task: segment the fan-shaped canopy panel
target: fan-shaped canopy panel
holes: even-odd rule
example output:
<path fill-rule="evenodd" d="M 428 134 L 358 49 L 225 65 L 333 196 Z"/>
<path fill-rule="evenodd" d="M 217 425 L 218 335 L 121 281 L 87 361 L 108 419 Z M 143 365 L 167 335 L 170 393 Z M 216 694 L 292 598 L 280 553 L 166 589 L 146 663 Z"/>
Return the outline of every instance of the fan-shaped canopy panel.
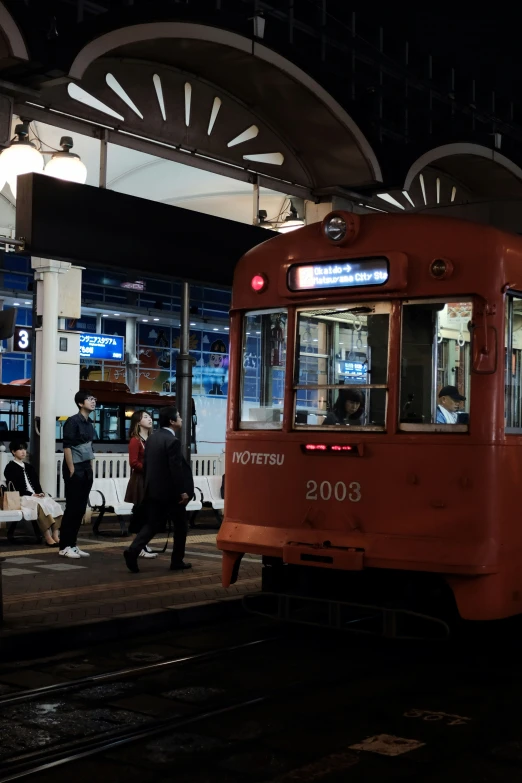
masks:
<path fill-rule="evenodd" d="M 77 57 L 71 69 L 75 82 L 43 89 L 43 102 L 51 108 L 236 166 L 313 189 L 333 187 L 340 185 L 371 185 L 381 180 L 380 167 L 368 141 L 350 117 L 323 88 L 297 67 L 270 50 L 234 34 L 201 25 L 177 23 L 138 25 L 113 31 L 90 43 Z"/>

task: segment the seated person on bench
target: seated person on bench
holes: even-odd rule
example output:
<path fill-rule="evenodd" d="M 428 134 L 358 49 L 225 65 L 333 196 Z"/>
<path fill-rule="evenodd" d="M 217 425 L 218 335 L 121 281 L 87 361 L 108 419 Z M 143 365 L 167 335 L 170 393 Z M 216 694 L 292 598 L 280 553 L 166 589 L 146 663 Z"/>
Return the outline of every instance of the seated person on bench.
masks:
<path fill-rule="evenodd" d="M 59 530 L 63 513 L 61 506 L 53 499 L 45 495 L 40 484 L 38 475 L 34 467 L 25 461 L 27 454 L 27 444 L 19 439 L 11 442 L 9 447 L 14 459 L 5 466 L 4 474 L 8 490 L 12 488 L 20 493 L 21 509 L 24 519 L 32 522 L 36 521 L 43 535 L 48 546 L 57 546 L 59 542 Z M 11 526 L 9 532 L 11 539 L 14 531 Z"/>

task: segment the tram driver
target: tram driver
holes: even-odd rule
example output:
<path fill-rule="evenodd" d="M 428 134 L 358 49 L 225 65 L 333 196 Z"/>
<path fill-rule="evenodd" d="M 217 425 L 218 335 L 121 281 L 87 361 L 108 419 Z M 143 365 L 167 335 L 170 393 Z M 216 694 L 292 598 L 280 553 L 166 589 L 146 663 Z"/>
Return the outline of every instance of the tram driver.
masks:
<path fill-rule="evenodd" d="M 439 402 L 437 407 L 436 420 L 436 424 L 454 424 L 459 423 L 459 413 L 460 403 L 465 401 L 467 398 L 460 394 L 458 390 L 455 386 L 445 386 L 440 391 L 438 396 Z"/>
<path fill-rule="evenodd" d="M 357 425 L 363 423 L 364 416 L 365 400 L 363 392 L 357 389 L 341 390 L 332 410 L 326 416 L 323 422 L 324 425 L 334 425 L 338 424 L 347 425 Z"/>

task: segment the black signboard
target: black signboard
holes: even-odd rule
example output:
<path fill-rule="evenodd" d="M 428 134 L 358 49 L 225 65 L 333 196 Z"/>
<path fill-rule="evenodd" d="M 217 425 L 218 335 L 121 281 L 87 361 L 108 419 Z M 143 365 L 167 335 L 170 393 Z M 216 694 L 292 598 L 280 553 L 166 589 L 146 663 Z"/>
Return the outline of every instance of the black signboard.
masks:
<path fill-rule="evenodd" d="M 13 348 L 14 352 L 25 352 L 30 353 L 32 349 L 32 328 L 17 326 L 14 331 Z"/>
<path fill-rule="evenodd" d="M 389 264 L 387 259 L 382 257 L 374 258 L 349 259 L 309 264 L 298 264 L 291 266 L 288 272 L 288 286 L 291 291 L 348 288 L 367 286 L 381 286 L 387 282 L 389 275 Z"/>

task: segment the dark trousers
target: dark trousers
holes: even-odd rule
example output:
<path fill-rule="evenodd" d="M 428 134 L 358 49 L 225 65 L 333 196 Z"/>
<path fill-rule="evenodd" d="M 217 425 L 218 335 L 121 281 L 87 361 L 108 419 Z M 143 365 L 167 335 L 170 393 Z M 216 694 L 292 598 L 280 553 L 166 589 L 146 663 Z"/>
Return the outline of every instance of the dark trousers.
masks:
<path fill-rule="evenodd" d="M 60 549 L 76 546 L 77 537 L 86 509 L 93 482 L 93 475 L 92 468 L 89 462 L 88 467 L 75 467 L 75 471 L 71 477 L 67 469 L 64 474 L 66 506 L 62 521 L 60 533 Z"/>
<path fill-rule="evenodd" d="M 147 511 L 145 502 L 143 500 L 142 502 L 133 506 L 131 519 L 128 528 L 128 532 L 131 534 L 137 534 L 147 522 Z"/>
<path fill-rule="evenodd" d="M 129 547 L 129 551 L 134 557 L 138 557 L 141 551 L 157 533 L 165 530 L 168 519 L 172 520 L 174 533 L 174 542 L 171 563 L 178 564 L 182 562 L 185 554 L 185 547 L 187 532 L 187 517 L 185 507 L 181 505 L 174 506 L 167 504 L 163 501 L 148 499 L 146 503 L 147 509 L 147 521 Z"/>

